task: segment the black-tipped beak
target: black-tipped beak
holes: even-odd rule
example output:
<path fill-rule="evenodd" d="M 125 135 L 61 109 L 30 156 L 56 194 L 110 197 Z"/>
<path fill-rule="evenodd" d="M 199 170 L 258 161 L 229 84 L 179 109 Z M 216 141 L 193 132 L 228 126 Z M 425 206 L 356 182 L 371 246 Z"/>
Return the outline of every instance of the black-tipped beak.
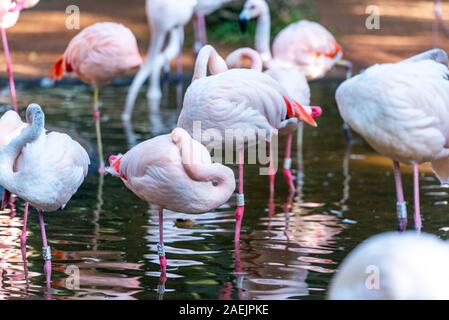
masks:
<path fill-rule="evenodd" d="M 240 29 L 242 33 L 246 33 L 247 32 L 248 20 L 247 18 L 241 17 L 240 17 L 238 21 L 239 21 L 239 23 Z"/>

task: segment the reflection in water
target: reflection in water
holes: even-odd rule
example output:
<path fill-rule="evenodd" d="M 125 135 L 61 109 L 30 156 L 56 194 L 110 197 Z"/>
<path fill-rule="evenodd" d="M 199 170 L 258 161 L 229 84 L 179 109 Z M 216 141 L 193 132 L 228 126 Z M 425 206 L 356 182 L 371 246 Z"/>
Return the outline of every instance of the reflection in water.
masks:
<path fill-rule="evenodd" d="M 19 213 L 12 219 L 7 212 L 0 212 L 0 299 L 24 298 L 37 299 L 183 299 L 324 298 L 327 286 L 338 264 L 355 245 L 373 234 L 393 229 L 395 221 L 395 207 L 389 199 L 394 199 L 394 185 L 390 165 L 374 165 L 367 160 L 373 158 L 373 151 L 356 136 L 353 152 L 364 157 L 352 157 L 341 138 L 341 126 L 334 100 L 335 83 L 311 83 L 313 100 L 327 108 L 317 129 L 306 128 L 297 134 L 305 136 L 293 157 L 298 169 L 295 174 L 298 193 L 290 197 L 284 179 L 278 179 L 276 194 L 269 196 L 266 177 L 258 176 L 258 166 L 247 166 L 247 205 L 243 224 L 241 249 L 234 248 L 235 200 L 213 212 L 202 215 L 189 215 L 166 211 L 164 225 L 168 263 L 167 278 L 164 292 L 160 277 L 159 265 L 155 247 L 158 240 L 158 213 L 136 197 L 119 181 L 110 177 L 99 178 L 94 167 L 79 191 L 63 211 L 49 215 L 47 230 L 54 256 L 53 262 L 52 289 L 46 291 L 42 257 L 40 231 L 35 210 L 30 213 L 27 249 L 28 278 L 20 248 L 23 203 L 18 201 Z M 123 152 L 139 142 L 171 131 L 176 125 L 179 112 L 175 89 L 171 86 L 167 98 L 160 106 L 147 104 L 146 99 L 138 100 L 132 123 L 125 127 L 120 118 L 127 87 L 105 87 L 102 93 L 104 122 L 103 127 L 105 154 Z M 90 111 L 91 99 L 88 88 L 83 86 L 61 87 L 43 90 L 27 89 L 19 103 L 23 105 L 36 101 L 44 106 L 48 123 L 62 132 L 68 132 L 90 152 L 93 163 L 97 163 L 95 148 L 95 130 Z M 422 175 L 424 226 L 426 232 L 435 233 L 444 238 L 449 236 L 447 218 L 448 190 L 437 186 L 429 171 Z M 404 172 L 404 188 L 411 191 L 411 173 Z M 340 213 L 357 221 L 357 225 L 345 224 Z M 79 273 L 79 283 L 72 278 L 69 269 Z M 348 165 L 351 158 L 351 173 Z"/>

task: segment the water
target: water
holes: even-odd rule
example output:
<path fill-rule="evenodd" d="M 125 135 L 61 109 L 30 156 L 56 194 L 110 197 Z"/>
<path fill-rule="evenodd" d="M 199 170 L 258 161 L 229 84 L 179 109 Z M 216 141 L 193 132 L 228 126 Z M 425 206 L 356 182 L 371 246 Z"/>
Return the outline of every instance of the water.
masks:
<path fill-rule="evenodd" d="M 313 104 L 323 105 L 325 112 L 317 129 L 305 128 L 303 160 L 304 171 L 303 186 L 299 194 L 289 196 L 281 171 L 277 175 L 275 196 L 270 200 L 267 177 L 258 176 L 258 166 L 246 166 L 246 206 L 239 251 L 234 251 L 233 239 L 235 199 L 231 199 L 227 205 L 204 215 L 189 216 L 181 213 L 165 212 L 166 251 L 169 264 L 165 294 L 158 294 L 159 267 L 155 249 L 157 238 L 157 212 L 126 189 L 120 180 L 107 176 L 101 179 L 96 173 L 95 132 L 91 117 L 91 91 L 85 86 L 61 86 L 50 89 L 19 89 L 20 105 L 37 102 L 46 109 L 47 128 L 68 133 L 89 151 L 93 163 L 88 178 L 64 211 L 47 215 L 47 235 L 53 250 L 52 288 L 46 288 L 44 281 L 40 231 L 35 210 L 30 214 L 26 269 L 22 259 L 20 244 L 23 204 L 18 200 L 19 212 L 13 219 L 4 211 L 0 217 L 0 299 L 159 299 L 296 299 L 324 299 L 328 285 L 339 264 L 351 249 L 370 235 L 396 229 L 394 184 L 389 161 L 377 155 L 357 135 L 351 149 L 346 149 L 341 129 L 342 125 L 333 97 L 338 83 L 334 81 L 312 83 Z M 133 126 L 124 128 L 120 116 L 126 95 L 126 87 L 107 87 L 101 91 L 103 118 L 103 134 L 106 154 L 126 151 L 132 144 L 170 131 L 175 126 L 178 113 L 175 90 L 171 88 L 169 101 L 164 101 L 159 110 L 154 106 L 147 106 L 143 93 L 133 117 Z M 421 175 L 422 208 L 424 216 L 424 230 L 447 239 L 449 223 L 447 218 L 449 191 L 439 187 L 427 168 Z M 405 168 L 403 178 L 407 198 L 411 204 L 412 180 L 410 169 Z M 79 289 L 71 280 L 71 272 L 80 273 Z M 296 169 L 299 161 L 295 146 L 293 162 Z M 3 93 L 0 103 L 7 104 L 9 99 Z M 409 218 L 412 208 L 409 204 Z"/>

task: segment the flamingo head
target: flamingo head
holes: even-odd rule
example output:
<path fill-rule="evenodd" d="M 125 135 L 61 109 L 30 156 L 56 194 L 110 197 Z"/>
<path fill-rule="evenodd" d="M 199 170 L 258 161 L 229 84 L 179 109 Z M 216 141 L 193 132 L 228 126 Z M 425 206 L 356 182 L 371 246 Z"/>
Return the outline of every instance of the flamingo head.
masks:
<path fill-rule="evenodd" d="M 249 20 L 256 18 L 263 14 L 268 13 L 269 13 L 269 8 L 267 2 L 264 0 L 247 0 L 244 5 L 243 9 L 239 16 L 239 22 L 242 32 L 245 32 Z"/>
<path fill-rule="evenodd" d="M 119 155 L 111 155 L 108 160 L 110 165 L 110 167 L 107 167 L 106 170 L 108 173 L 115 177 L 119 177 L 124 180 L 126 181 L 127 179 L 123 174 L 120 167 L 123 156 L 122 154 L 117 154 Z"/>

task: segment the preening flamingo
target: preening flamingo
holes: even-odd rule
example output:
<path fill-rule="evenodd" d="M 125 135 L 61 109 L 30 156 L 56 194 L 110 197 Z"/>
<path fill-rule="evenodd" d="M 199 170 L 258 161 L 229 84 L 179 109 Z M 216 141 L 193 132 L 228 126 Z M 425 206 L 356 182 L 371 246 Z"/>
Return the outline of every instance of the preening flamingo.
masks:
<path fill-rule="evenodd" d="M 207 45 L 201 49 L 196 61 L 193 80 L 186 92 L 182 110 L 178 120 L 178 127 L 184 128 L 195 139 L 199 139 L 204 145 L 214 148 L 220 148 L 224 143 L 227 150 L 238 150 L 239 178 L 236 217 L 236 230 L 235 239 L 238 244 L 240 237 L 240 230 L 244 209 L 243 175 L 244 153 L 244 146 L 257 144 L 261 138 L 269 142 L 279 129 L 286 125 L 287 119 L 297 117 L 316 127 L 316 123 L 301 105 L 290 98 L 285 90 L 276 80 L 258 71 L 249 69 L 235 69 L 227 70 L 226 62 L 219 56 L 213 47 Z M 213 75 L 207 76 L 208 65 Z"/>
<path fill-rule="evenodd" d="M 194 46 L 195 52 L 199 52 L 202 47 L 208 43 L 205 17 L 211 14 L 220 8 L 224 5 L 234 0 L 197 0 L 197 4 L 195 8 L 195 18 L 194 22 L 195 40 L 195 44 Z"/>
<path fill-rule="evenodd" d="M 405 230 L 407 222 L 407 211 L 402 188 L 400 168 L 400 162 L 413 165 L 414 193 L 414 214 L 415 226 L 416 230 L 421 230 L 421 222 L 419 192 L 419 163 L 431 162 L 434 172 L 442 184 L 449 184 L 449 119 L 447 115 L 449 111 L 449 72 L 447 67 L 448 61 L 447 53 L 440 49 L 434 49 L 398 63 L 377 65 L 371 67 L 361 74 L 342 83 L 337 90 L 336 98 L 340 113 L 343 119 L 357 132 L 379 153 L 392 159 L 397 195 L 397 212 L 400 230 Z"/>
<path fill-rule="evenodd" d="M 52 212 L 65 207 L 71 198 L 75 194 L 87 175 L 90 162 L 88 155 L 85 149 L 67 135 L 55 132 L 47 134 L 44 129 L 45 121 L 45 116 L 40 106 L 36 104 L 32 104 L 27 107 L 26 116 L 28 125 L 22 123 L 18 114 L 13 111 L 8 112 L 1 118 L 0 122 L 7 121 L 17 128 L 13 132 L 12 140 L 0 150 L 0 185 L 15 194 L 38 210 L 43 244 L 43 257 L 45 261 L 45 272 L 48 285 L 51 277 L 51 250 L 47 242 L 44 219 L 44 212 Z M 26 231 L 28 215 L 28 205 L 25 206 L 24 222 L 21 240 L 24 248 L 26 244 Z"/>
<path fill-rule="evenodd" d="M 315 22 L 304 20 L 290 24 L 279 33 L 273 41 L 272 50 L 270 48 L 271 19 L 269 6 L 265 0 L 247 0 L 241 13 L 239 19 L 243 30 L 250 19 L 257 19 L 257 24 L 255 40 L 255 48 L 261 55 L 266 66 L 271 66 L 276 65 L 290 68 L 295 67 L 305 75 L 309 80 L 313 79 L 322 78 L 335 64 L 340 64 L 346 67 L 348 71 L 347 77 L 350 77 L 352 73 L 352 64 L 348 61 L 342 60 L 343 53 L 341 47 L 329 31 L 321 25 Z"/>
<path fill-rule="evenodd" d="M 290 98 L 298 102 L 307 109 L 310 114 L 315 118 L 320 116 L 322 112 L 320 106 L 309 107 L 310 103 L 310 88 L 306 78 L 302 73 L 295 69 L 278 66 L 272 66 L 264 72 L 275 79 L 284 87 Z M 298 133 L 298 138 L 302 137 L 303 123 L 296 118 L 290 118 L 286 126 L 279 131 L 287 136 L 287 141 L 283 166 L 283 172 L 289 186 L 291 192 L 295 192 L 295 188 L 291 171 L 291 153 L 293 136 L 293 132 L 298 128 L 302 131 Z M 229 68 L 241 68 L 244 64 L 245 59 L 251 60 L 251 68 L 262 73 L 263 65 L 262 58 L 258 52 L 250 48 L 241 48 L 232 52 L 227 56 L 226 61 Z M 272 169 L 270 173 L 270 193 L 274 192 L 275 173 Z"/>
<path fill-rule="evenodd" d="M 65 52 L 57 61 L 50 72 L 50 76 L 57 80 L 62 78 L 65 72 L 70 73 L 74 72 L 80 80 L 93 86 L 94 90 L 94 104 L 93 117 L 95 122 L 99 159 L 99 172 L 103 174 L 105 169 L 104 163 L 100 122 L 99 95 L 99 85 L 103 85 L 108 83 L 132 68 L 138 67 L 142 62 L 136 39 L 131 30 L 121 24 L 108 22 L 103 22 L 94 24 L 84 29 L 71 40 Z"/>
<path fill-rule="evenodd" d="M 151 33 L 151 41 L 147 56 L 139 71 L 135 77 L 129 90 L 125 105 L 125 109 L 122 115 L 122 120 L 130 120 L 135 103 L 140 89 L 148 78 L 150 78 L 149 88 L 147 94 L 148 99 L 153 100 L 160 100 L 162 96 L 162 92 L 160 86 L 160 75 L 163 67 L 176 57 L 181 55 L 184 41 L 184 27 L 190 20 L 194 12 L 197 0 L 146 0 L 146 11 Z M 168 36 L 169 44 L 164 48 L 164 44 Z M 181 62 L 178 60 L 178 69 L 182 67 Z"/>
<path fill-rule="evenodd" d="M 158 252 L 162 274 L 165 278 L 167 261 L 165 256 L 163 230 L 163 209 L 192 214 L 198 214 L 207 212 L 216 208 L 228 201 L 235 189 L 235 180 L 233 172 L 230 168 L 217 163 L 212 163 L 208 150 L 198 142 L 192 139 L 186 131 L 180 128 L 176 128 L 169 134 L 156 137 L 139 144 L 123 155 L 113 156 L 109 158 L 110 167 L 106 170 L 114 176 L 119 176 L 126 186 L 140 198 L 159 207 L 159 237 Z"/>
<path fill-rule="evenodd" d="M 340 266 L 338 272 L 332 280 L 328 294 L 329 299 L 338 300 L 449 300 L 449 275 L 447 271 L 449 267 L 449 244 L 433 235 L 423 233 L 419 236 L 412 232 L 399 233 L 390 232 L 374 236 L 365 241 L 354 249 L 344 260 Z"/>

